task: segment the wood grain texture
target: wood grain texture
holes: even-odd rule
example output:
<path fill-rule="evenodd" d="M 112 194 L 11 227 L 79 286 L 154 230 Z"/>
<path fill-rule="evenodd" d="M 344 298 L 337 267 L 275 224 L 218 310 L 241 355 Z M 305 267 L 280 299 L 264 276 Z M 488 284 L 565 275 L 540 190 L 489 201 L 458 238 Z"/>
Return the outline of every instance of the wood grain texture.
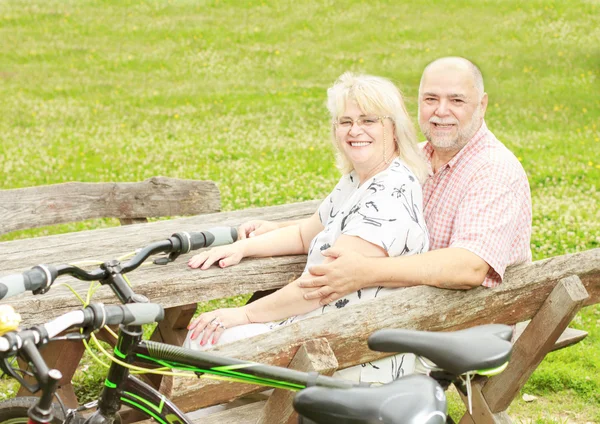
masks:
<path fill-rule="evenodd" d="M 109 259 L 169 236 L 176 231 L 198 231 L 220 225 L 237 225 L 257 215 L 239 212 L 222 213 L 165 221 L 0 243 L 0 276 L 22 271 L 40 263 L 60 263 L 94 259 Z M 173 307 L 195 302 L 254 292 L 254 291 L 281 287 L 299 276 L 304 268 L 306 257 L 301 255 L 275 258 L 245 259 L 237 266 L 221 269 L 214 266 L 205 271 L 193 270 L 185 265 L 192 252 L 165 266 L 145 266 L 128 275 L 135 291 L 166 307 Z M 501 289 L 524 286 L 518 299 L 507 299 L 508 304 L 518 300 L 526 310 L 515 310 L 509 307 L 499 310 L 495 319 L 499 322 L 519 322 L 518 315 L 528 319 L 548 295 L 557 281 L 569 275 L 579 275 L 590 296 L 585 304 L 597 303 L 600 298 L 600 248 L 552 258 L 508 269 Z M 64 287 L 53 287 L 47 294 L 35 296 L 28 293 L 0 302 L 12 304 L 23 317 L 24 325 L 41 323 L 79 306 L 78 300 Z M 301 204 L 300 208 L 290 210 L 285 207 L 264 208 L 264 212 L 258 215 L 272 219 L 294 219 L 307 216 L 314 212 L 317 202 Z M 461 291 L 440 291 L 450 302 L 464 308 L 459 301 L 473 298 L 477 292 L 488 289 L 476 288 L 465 298 Z M 93 298 L 97 301 L 116 304 L 117 300 L 109 289 L 102 287 Z M 86 293 L 88 283 L 62 277 L 58 282 L 68 282 L 81 293 Z M 485 306 L 475 303 L 466 309 L 484 310 Z M 535 298 L 529 295 L 529 290 L 537 291 Z M 423 287 L 407 290 L 427 290 Z"/>
<path fill-rule="evenodd" d="M 581 341 L 586 338 L 588 334 L 586 331 L 572 328 L 567 328 L 560 336 L 553 346 L 551 350 L 552 351 L 558 350 L 575 344 Z M 530 321 L 518 323 L 515 330 L 515 340 L 517 340 L 523 332 Z"/>
<path fill-rule="evenodd" d="M 215 413 L 205 417 L 204 416 L 193 419 L 193 422 L 197 424 L 256 424 L 257 418 L 267 401 L 260 401 L 253 403 L 238 407 Z"/>
<path fill-rule="evenodd" d="M 13 241 L 0 243 L 0 276 L 21 272 L 41 263 L 53 264 L 70 263 L 87 260 L 110 260 L 156 241 L 162 240 L 179 231 L 201 231 L 217 226 L 237 226 L 248 220 L 262 218 L 276 221 L 305 218 L 313 214 L 320 202 L 311 201 L 288 205 L 231 212 L 210 214 L 148 223 Z M 187 261 L 194 253 L 190 253 L 165 266 L 154 265 L 141 267 L 128 276 L 135 290 L 168 308 L 195 302 L 254 292 L 260 289 L 278 288 L 298 277 L 304 268 L 306 257 L 302 256 L 244 260 L 240 265 L 223 270 L 215 267 L 206 271 L 192 270 L 187 267 Z M 1 302 L 12 304 L 23 317 L 23 325 L 41 323 L 79 306 L 79 302 L 67 288 L 55 286 L 47 294 L 33 297 L 30 292 Z M 117 299 L 108 288 L 102 287 L 94 297 L 95 302 L 118 303 Z M 61 277 L 58 282 L 68 282 L 80 293 L 86 293 L 89 284 L 67 277 Z"/>
<path fill-rule="evenodd" d="M 140 222 L 140 218 L 195 215 L 220 211 L 221 206 L 219 190 L 214 182 L 208 181 L 185 180 L 165 177 L 154 177 L 142 182 L 128 183 L 88 183 L 74 182 L 52 185 L 6 190 L 0 190 L 0 234 L 22 229 L 107 217 L 119 218 L 126 224 Z"/>
<path fill-rule="evenodd" d="M 47 346 L 41 352 L 48 367 L 51 369 L 55 368 L 61 371 L 62 375 L 57 392 L 66 406 L 70 408 L 75 408 L 79 405 L 71 382 L 72 378 L 76 371 L 85 349 L 82 341 L 74 340 L 61 340 L 53 343 L 53 350 Z M 24 386 L 20 386 L 17 396 L 33 396 Z M 19 360 L 20 366 L 24 369 L 29 370 L 30 366 L 23 361 Z M 24 380 L 35 384 L 36 380 L 29 376 Z M 35 395 L 39 396 L 39 392 Z"/>
<path fill-rule="evenodd" d="M 486 400 L 482 394 L 482 386 L 488 380 L 484 378 L 476 378 L 472 383 L 472 415 L 468 409 L 468 398 L 459 391 L 458 392 L 467 409 L 467 410 L 459 422 L 459 424 L 511 424 L 512 421 L 506 412 L 493 413 L 488 406 Z"/>
<path fill-rule="evenodd" d="M 298 350 L 288 368 L 306 372 L 318 372 L 319 374 L 331 376 L 337 368 L 338 364 L 337 360 L 326 339 L 322 338 L 315 340 L 310 340 L 302 345 Z M 298 420 L 298 415 L 294 410 L 292 402 L 296 393 L 288 390 L 280 389 L 275 389 L 273 393 L 269 398 L 256 423 L 257 424 L 295 424 Z"/>
<path fill-rule="evenodd" d="M 586 291 L 578 276 L 570 276 L 560 280 L 546 299 L 521 336 L 514 345 L 512 356 L 507 369 L 502 373 L 491 378 L 485 385 L 483 389 L 483 393 L 492 412 L 499 412 L 507 409 L 513 399 L 542 360 L 552 349 L 557 340 L 588 297 Z"/>
<path fill-rule="evenodd" d="M 598 302 L 598 286 L 600 282 L 600 248 L 589 251 L 515 267 L 509 271 L 505 282 L 497 288 L 476 288 L 469 291 L 456 291 L 425 287 L 415 287 L 397 290 L 387 296 L 363 302 L 320 316 L 309 318 L 271 332 L 212 349 L 222 355 L 282 366 L 287 366 L 300 345 L 308 340 L 320 337 L 326 337 L 340 365 L 340 369 L 378 359 L 386 355 L 368 350 L 366 342 L 369 335 L 377 330 L 387 328 L 402 328 L 438 331 L 461 329 L 492 322 L 497 323 L 512 324 L 533 318 L 560 279 L 569 276 L 577 267 L 588 292 L 597 293 L 593 301 Z M 175 398 L 184 409 L 202 407 L 224 402 L 244 394 L 248 387 L 226 383 L 180 380 L 175 379 L 173 390 Z M 200 398 L 196 395 L 200 389 L 204 395 Z M 226 385 L 226 396 L 221 392 Z"/>
<path fill-rule="evenodd" d="M 275 331 L 214 349 L 224 355 L 284 366 L 289 364 L 300 345 L 308 340 L 323 337 L 327 338 L 342 368 L 377 359 L 384 355 L 367 350 L 366 339 L 373 331 L 384 328 L 411 328 L 437 331 L 459 329 L 490 322 L 512 324 L 532 318 L 560 279 L 577 274 L 590 296 L 586 304 L 598 303 L 600 296 L 600 248 L 556 257 L 510 268 L 506 273 L 504 284 L 494 289 L 480 287 L 466 292 L 423 287 L 400 289 L 387 296 L 336 311 L 334 315 L 314 317 Z M 310 216 L 318 206 L 318 201 L 198 216 L 151 223 L 0 243 L 0 276 L 21 271 L 39 263 L 61 263 L 89 259 L 109 259 L 167 237 L 176 231 L 198 231 L 220 225 L 236 226 L 250 219 L 288 220 Z M 280 287 L 299 276 L 305 264 L 305 256 L 243 260 L 238 266 L 225 269 L 212 268 L 206 271 L 190 270 L 186 265 L 189 254 L 168 265 L 144 267 L 130 275 L 134 290 L 167 307 L 174 307 L 195 302 Z M 211 381 L 174 381 L 173 390 L 183 409 L 188 410 L 225 402 L 250 392 L 259 390 L 255 386 Z M 49 293 L 39 296 L 25 294 L 9 300 L 23 316 L 26 324 L 39 323 L 77 307 L 77 302 L 66 289 L 54 287 Z M 96 302 L 117 303 L 111 291 L 101 289 L 95 297 Z M 82 292 L 88 284 L 66 279 Z M 201 388 L 204 396 L 197 396 Z"/>

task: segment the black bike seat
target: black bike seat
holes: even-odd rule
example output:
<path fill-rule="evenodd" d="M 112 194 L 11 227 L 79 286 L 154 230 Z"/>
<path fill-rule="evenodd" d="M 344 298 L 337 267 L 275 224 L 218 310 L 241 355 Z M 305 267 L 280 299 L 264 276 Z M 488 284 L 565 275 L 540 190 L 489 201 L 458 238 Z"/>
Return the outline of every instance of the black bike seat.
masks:
<path fill-rule="evenodd" d="M 412 353 L 426 358 L 435 363 L 437 367 L 455 375 L 459 375 L 468 372 L 496 368 L 506 363 L 510 357 L 512 346 L 510 342 L 512 335 L 512 327 L 499 324 L 489 324 L 463 330 L 451 332 L 433 332 L 399 329 L 388 329 L 375 332 L 368 338 L 368 345 L 371 350 L 385 352 Z"/>
<path fill-rule="evenodd" d="M 447 405 L 444 391 L 437 382 L 428 376 L 413 374 L 381 386 L 359 387 L 348 389 L 333 389 L 315 386 L 303 390 L 297 393 L 294 399 L 294 407 L 299 414 L 317 424 L 387 424 L 446 423 Z"/>

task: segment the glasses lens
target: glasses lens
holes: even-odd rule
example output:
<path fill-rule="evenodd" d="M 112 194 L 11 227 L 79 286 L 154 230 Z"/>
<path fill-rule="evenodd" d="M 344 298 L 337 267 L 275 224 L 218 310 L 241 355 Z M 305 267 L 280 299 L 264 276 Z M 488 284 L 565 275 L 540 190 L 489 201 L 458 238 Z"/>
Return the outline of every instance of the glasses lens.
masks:
<path fill-rule="evenodd" d="M 365 117 L 360 117 L 357 123 L 362 127 L 367 127 L 371 126 L 375 124 L 379 121 L 379 118 L 375 116 L 369 116 Z"/>
<path fill-rule="evenodd" d="M 356 122 L 357 125 L 363 128 L 367 128 L 376 124 L 380 121 L 380 117 L 376 116 L 368 116 L 364 117 L 359 117 L 356 121 L 349 118 L 341 118 L 337 120 L 337 127 L 345 129 L 351 128 L 354 124 Z"/>

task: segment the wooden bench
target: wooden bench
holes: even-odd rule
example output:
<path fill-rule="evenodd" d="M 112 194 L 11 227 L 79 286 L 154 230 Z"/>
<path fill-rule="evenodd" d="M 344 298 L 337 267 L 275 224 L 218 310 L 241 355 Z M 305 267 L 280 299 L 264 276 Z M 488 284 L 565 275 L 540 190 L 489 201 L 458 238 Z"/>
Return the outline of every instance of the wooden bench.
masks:
<path fill-rule="evenodd" d="M 0 235 L 18 230 L 34 228 L 49 225 L 77 222 L 94 218 L 118 218 L 122 225 L 146 222 L 148 218 L 195 215 L 220 211 L 220 193 L 214 182 L 206 181 L 185 180 L 163 177 L 154 177 L 142 182 L 128 183 L 89 183 L 73 182 L 53 185 L 7 190 L 0 190 Z"/>
<path fill-rule="evenodd" d="M 307 361 L 311 364 L 330 364 L 320 367 L 329 372 L 334 359 L 340 369 L 380 358 L 382 354 L 367 350 L 366 337 L 377 329 L 399 327 L 439 331 L 459 329 L 490 322 L 513 324 L 531 319 L 530 325 L 519 339 L 509 368 L 500 377 L 509 379 L 501 388 L 476 391 L 484 401 L 475 403 L 473 413 L 476 422 L 498 419 L 514 395 L 547 352 L 557 346 L 556 341 L 566 328 L 571 318 L 581 306 L 597 303 L 600 296 L 600 249 L 557 257 L 511 268 L 507 271 L 505 283 L 495 289 L 479 288 L 468 291 L 455 291 L 418 287 L 399 290 L 389 296 L 342 309 L 332 314 L 311 318 L 247 340 L 243 340 L 215 349 L 225 355 L 288 367 L 303 345 L 296 363 L 308 363 L 301 356 L 321 359 Z M 260 218 L 275 220 L 296 219 L 308 216 L 316 209 L 318 201 L 191 217 L 144 224 L 144 232 L 136 225 L 0 243 L 0 257 L 6 258 L 0 269 L 0 275 L 21 271 L 38 263 L 53 263 L 86 259 L 108 259 L 168 236 L 175 231 L 196 231 L 218 225 L 237 225 L 249 219 Z M 130 275 L 135 290 L 168 308 L 170 330 L 162 332 L 163 339 L 179 343 L 186 329 L 173 330 L 173 326 L 184 326 L 189 303 L 280 287 L 299 276 L 305 263 L 305 256 L 245 260 L 237 266 L 225 269 L 212 268 L 203 272 L 186 268 L 186 256 L 172 264 L 141 269 Z M 174 398 L 182 410 L 191 410 L 229 401 L 261 389 L 248 385 L 201 380 L 174 381 L 166 378 L 161 384 L 162 390 Z M 41 322 L 77 306 L 77 301 L 65 290 L 57 288 L 42 296 L 22 296 L 10 301 L 29 323 Z M 114 304 L 115 298 L 109 290 L 100 290 L 94 299 Z M 243 406 L 245 411 L 267 411 L 260 405 Z M 232 416 L 242 411 L 232 410 L 219 413 Z M 86 284 L 73 281 L 74 286 L 81 288 Z M 186 298 L 180 296 L 182 287 L 186 288 Z M 219 418 L 224 422 L 238 422 L 232 419 Z M 478 419 L 481 410 L 490 412 Z M 389 314 L 380 314 L 382 310 L 395 311 Z M 581 283 L 573 280 L 572 276 L 579 276 Z M 583 335 L 579 333 L 576 338 L 562 343 L 569 343 Z M 330 348 L 331 355 L 324 354 Z"/>
<path fill-rule="evenodd" d="M 468 291 L 455 291 L 424 287 L 414 287 L 396 291 L 388 296 L 336 311 L 335 313 L 311 318 L 271 332 L 213 349 L 223 355 L 282 366 L 293 366 L 311 351 L 316 358 L 310 364 L 337 363 L 339 369 L 382 358 L 384 354 L 370 351 L 366 345 L 366 338 L 374 331 L 384 328 L 410 328 L 440 331 L 455 330 L 491 322 L 513 324 L 529 320 L 528 325 L 517 325 L 519 334 L 509 366 L 503 373 L 488 380 L 475 381 L 472 414 L 467 412 L 460 422 L 467 423 L 510 422 L 505 410 L 547 353 L 574 343 L 585 337 L 585 332 L 566 328 L 581 306 L 599 303 L 600 297 L 600 249 L 557 257 L 511 268 L 507 271 L 506 280 L 500 287 L 492 289 L 479 288 Z M 183 409 L 190 410 L 230 401 L 246 394 L 261 390 L 249 385 L 205 380 L 186 380 L 175 380 L 173 387 L 162 387 Z M 284 415 L 272 405 L 280 402 L 273 397 L 268 400 L 218 413 L 201 422 L 214 423 L 223 422 L 240 423 L 293 422 L 292 414 Z M 241 275 L 261 260 L 239 264 Z M 317 347 L 310 344 L 323 339 L 328 343 Z M 279 412 L 270 416 L 265 412 L 274 409 Z M 381 314 L 382 310 L 396 311 L 392 314 Z M 305 365 L 299 365 L 302 370 L 310 369 Z M 332 371 L 326 366 L 322 366 L 328 372 Z"/>
<path fill-rule="evenodd" d="M 96 218 L 117 218 L 123 226 L 148 222 L 148 218 L 153 218 L 186 215 L 196 215 L 220 211 L 220 192 L 213 181 L 184 180 L 164 177 L 154 177 L 142 182 L 130 183 L 86 183 L 76 182 L 9 190 L 0 190 L 0 234 L 5 234 L 13 231 L 81 221 Z M 58 391 L 71 407 L 77 404 L 70 382 L 83 353 L 83 345 L 64 342 L 51 344 L 44 352 L 47 363 L 60 368 L 63 373 L 62 388 Z M 21 388 L 19 395 L 29 394 L 25 389 Z"/>

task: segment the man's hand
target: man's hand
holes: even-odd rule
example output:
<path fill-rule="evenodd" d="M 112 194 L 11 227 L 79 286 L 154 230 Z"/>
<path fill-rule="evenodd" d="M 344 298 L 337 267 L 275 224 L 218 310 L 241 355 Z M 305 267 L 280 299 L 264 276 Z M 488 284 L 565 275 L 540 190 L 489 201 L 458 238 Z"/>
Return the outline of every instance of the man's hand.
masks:
<path fill-rule="evenodd" d="M 246 238 L 251 237 L 257 236 L 279 228 L 279 224 L 274 222 L 263 220 L 254 220 L 244 223 L 238 227 L 238 241 Z"/>
<path fill-rule="evenodd" d="M 306 300 L 321 298 L 320 304 L 323 305 L 333 302 L 350 293 L 357 291 L 362 288 L 369 286 L 370 278 L 368 258 L 363 255 L 348 249 L 336 248 L 335 247 L 326 250 L 321 253 L 329 259 L 329 262 L 321 265 L 314 266 L 309 269 L 310 274 L 305 274 L 297 280 L 299 286 L 303 288 L 318 288 L 303 295 Z"/>

